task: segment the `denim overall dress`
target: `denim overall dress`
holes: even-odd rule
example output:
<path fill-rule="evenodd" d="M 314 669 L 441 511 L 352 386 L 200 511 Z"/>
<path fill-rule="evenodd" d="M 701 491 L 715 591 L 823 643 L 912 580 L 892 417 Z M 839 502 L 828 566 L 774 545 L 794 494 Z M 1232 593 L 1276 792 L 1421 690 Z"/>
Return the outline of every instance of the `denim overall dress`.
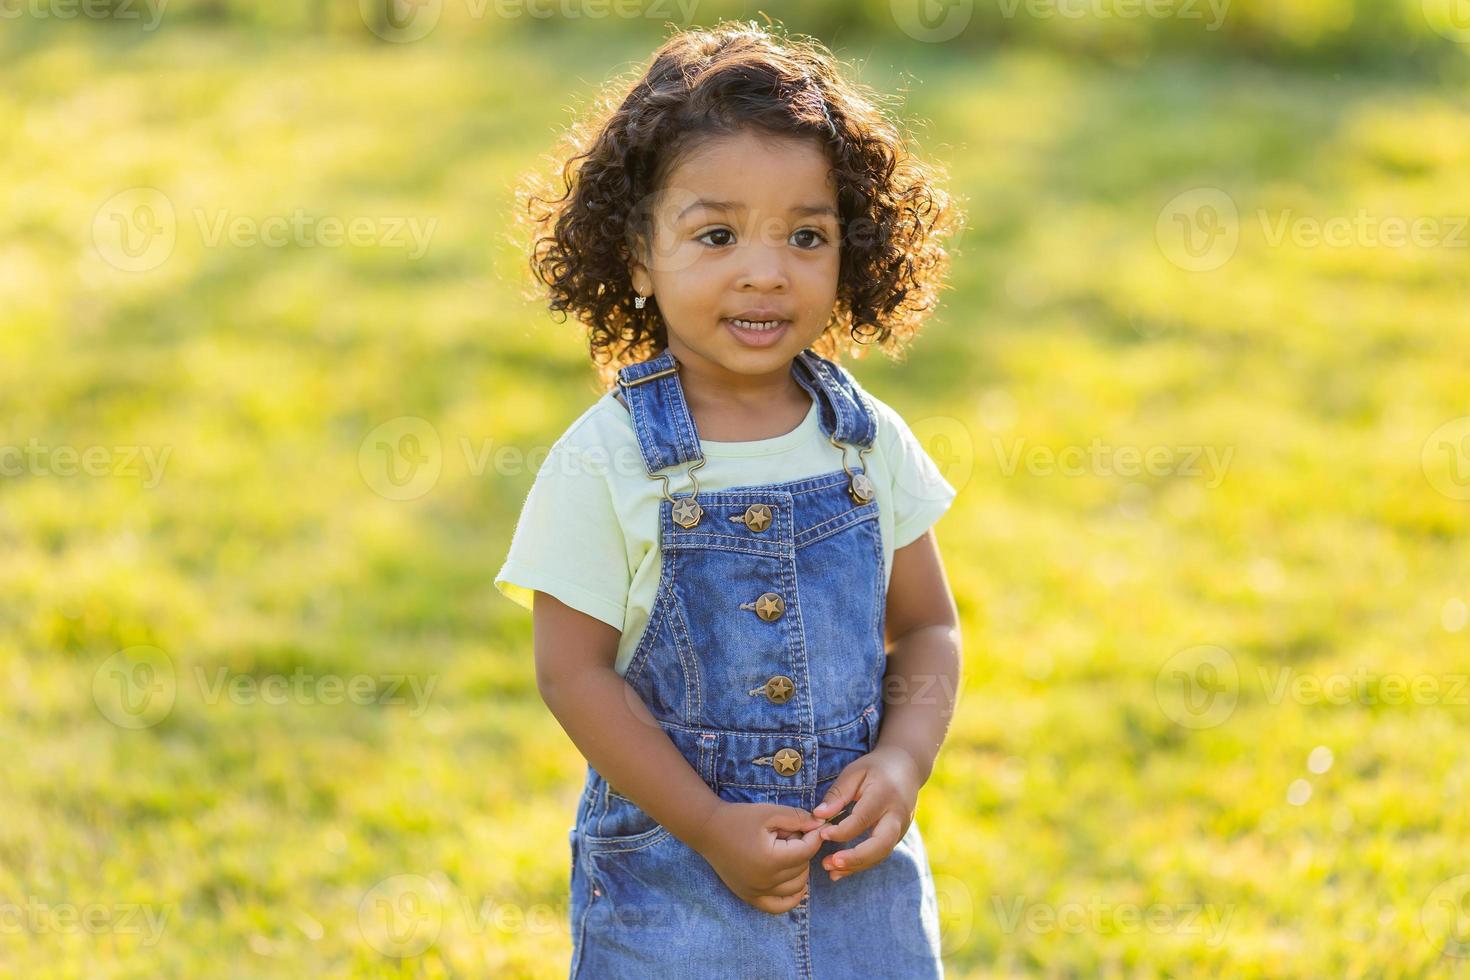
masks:
<path fill-rule="evenodd" d="M 807 348 L 793 361 L 792 374 L 817 402 L 821 428 L 834 448 L 831 472 L 790 482 L 699 492 L 695 471 L 704 461 L 672 352 L 624 367 L 617 376 L 650 478 L 664 480 L 660 505 L 661 572 L 655 604 L 624 677 L 693 769 L 722 800 L 814 808 L 845 766 L 875 747 L 883 714 L 885 586 L 876 489 L 860 466 L 876 435 L 877 420 L 851 373 Z M 701 855 L 656 822 L 589 765 L 570 838 L 571 977 L 601 980 L 660 977 L 847 980 L 856 977 L 916 979 L 942 976 L 936 893 L 917 821 L 883 862 L 833 883 L 821 865 L 822 858 L 868 838 L 824 842 L 811 863 L 808 895 L 786 914 L 763 913 L 735 896 Z M 693 490 L 671 497 L 668 476 L 687 463 Z M 848 444 L 857 448 L 858 470 L 848 466 Z"/>

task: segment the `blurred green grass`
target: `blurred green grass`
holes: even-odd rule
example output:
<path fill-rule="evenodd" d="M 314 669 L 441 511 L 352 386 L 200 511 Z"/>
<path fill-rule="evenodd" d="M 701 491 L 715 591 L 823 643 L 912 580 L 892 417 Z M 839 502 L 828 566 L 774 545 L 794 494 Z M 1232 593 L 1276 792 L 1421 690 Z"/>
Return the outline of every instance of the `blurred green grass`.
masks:
<path fill-rule="evenodd" d="M 344 38 L 253 34 L 199 25 L 137 37 L 61 26 L 7 47 L 0 97 L 0 410 L 4 445 L 169 451 L 160 479 L 25 472 L 0 479 L 0 664 L 12 681 L 0 725 L 0 895 L 13 906 L 141 903 L 167 916 L 157 943 L 121 928 L 0 930 L 0 969 L 33 976 L 564 976 L 566 842 L 583 762 L 534 692 L 529 618 L 491 586 L 535 466 L 492 453 L 544 449 L 597 393 L 578 335 L 521 296 L 524 260 L 507 240 L 512 184 L 600 79 L 645 55 L 648 41 L 534 33 L 464 45 L 371 46 Z M 1466 873 L 1466 711 L 1447 691 L 1465 669 L 1469 504 L 1421 456 L 1438 427 L 1466 414 L 1466 248 L 1273 243 L 1280 217 L 1470 215 L 1470 120 L 1463 91 L 1420 81 L 1158 57 L 1125 69 L 1036 50 L 961 52 L 894 43 L 845 52 L 880 91 L 903 91 L 926 148 L 949 165 L 971 216 L 940 315 L 903 364 L 867 357 L 853 369 L 923 434 L 962 494 L 937 531 L 964 615 L 968 657 L 961 714 L 919 811 L 944 904 L 946 955 L 953 976 L 1431 976 L 1463 965 L 1464 949 L 1434 916 L 1436 887 Z M 290 216 L 436 222 L 422 259 L 395 248 L 206 244 L 197 218 Z M 220 669 L 248 686 L 278 676 L 412 678 L 435 686 L 424 704 L 334 704 L 208 696 Z M 1159 225 L 1173 199 L 1218 187 L 1238 210 L 1239 248 L 1218 268 L 1191 273 Z M 112 724 L 93 677 L 142 644 L 164 651 L 175 689 L 168 715 L 138 730 Z M 176 215 L 177 240 L 166 261 L 129 273 L 105 244 L 111 200 L 142 186 L 161 191 Z M 1064 476 L 1026 451 L 1081 449 L 1214 449 L 1223 472 Z M 373 468 L 370 433 L 405 417 L 426 419 L 439 442 L 433 488 L 403 501 Z M 1204 643 L 1224 648 L 1238 672 L 1230 717 L 1199 729 L 1166 683 L 1178 655 Z M 406 960 L 372 936 L 373 898 L 399 874 L 432 884 L 434 943 Z M 1281 678 L 1335 678 L 1364 670 L 1376 678 L 1347 703 L 1281 692 Z M 1370 703 L 1389 674 L 1439 682 L 1439 704 Z M 1163 909 L 1169 928 L 1129 924 L 1129 906 Z M 1334 753 L 1325 772 L 1307 768 L 1317 746 Z"/>

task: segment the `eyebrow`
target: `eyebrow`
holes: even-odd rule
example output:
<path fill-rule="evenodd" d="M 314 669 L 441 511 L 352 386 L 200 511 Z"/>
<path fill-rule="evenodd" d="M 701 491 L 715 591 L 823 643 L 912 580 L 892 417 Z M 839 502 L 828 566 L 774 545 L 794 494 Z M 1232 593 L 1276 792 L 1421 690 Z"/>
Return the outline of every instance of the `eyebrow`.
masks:
<path fill-rule="evenodd" d="M 741 210 L 745 208 L 744 202 L 705 200 L 701 199 L 691 204 L 680 212 L 675 220 L 681 220 L 688 212 L 701 207 L 712 210 Z M 791 208 L 789 213 L 804 215 L 829 215 L 835 218 L 838 217 L 836 210 L 829 205 L 799 205 Z"/>

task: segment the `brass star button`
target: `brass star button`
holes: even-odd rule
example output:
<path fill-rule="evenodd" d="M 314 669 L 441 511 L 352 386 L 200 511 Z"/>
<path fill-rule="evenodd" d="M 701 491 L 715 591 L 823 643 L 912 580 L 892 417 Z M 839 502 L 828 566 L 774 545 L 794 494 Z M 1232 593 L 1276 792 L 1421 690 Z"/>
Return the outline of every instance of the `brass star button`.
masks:
<path fill-rule="evenodd" d="M 786 776 L 794 775 L 801 768 L 802 758 L 800 754 L 791 748 L 782 748 L 776 752 L 773 758 L 773 765 L 776 772 L 781 775 Z"/>
<path fill-rule="evenodd" d="M 794 693 L 794 682 L 788 677 L 784 675 L 776 675 L 769 679 L 764 686 L 764 693 L 771 702 L 777 704 L 782 704 L 788 701 Z"/>
<path fill-rule="evenodd" d="M 876 489 L 871 479 L 864 473 L 858 473 L 853 475 L 848 489 L 851 497 L 858 504 L 865 504 L 873 500 L 876 494 Z"/>
<path fill-rule="evenodd" d="M 745 512 L 743 520 L 748 529 L 754 532 L 762 532 L 770 526 L 772 518 L 771 508 L 765 504 L 757 503 L 749 506 Z"/>
<path fill-rule="evenodd" d="M 702 508 L 697 502 L 690 498 L 680 498 L 673 504 L 672 517 L 675 522 L 685 528 L 692 528 L 698 524 L 703 513 Z"/>
<path fill-rule="evenodd" d="M 756 611 L 759 617 L 768 622 L 773 622 L 780 618 L 785 609 L 784 600 L 777 594 L 769 592 L 760 596 L 756 603 Z"/>

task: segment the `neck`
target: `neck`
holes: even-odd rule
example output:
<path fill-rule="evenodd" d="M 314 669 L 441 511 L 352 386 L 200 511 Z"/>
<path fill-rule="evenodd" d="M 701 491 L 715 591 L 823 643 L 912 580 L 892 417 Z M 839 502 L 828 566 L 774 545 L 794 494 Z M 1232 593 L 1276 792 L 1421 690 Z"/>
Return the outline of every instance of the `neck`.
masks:
<path fill-rule="evenodd" d="M 678 359 L 681 385 L 688 400 L 702 404 L 758 409 L 785 402 L 804 401 L 808 398 L 804 388 L 794 379 L 791 360 L 784 361 L 778 369 L 758 374 L 748 374 L 731 371 L 678 345 L 670 344 L 674 356 Z"/>

